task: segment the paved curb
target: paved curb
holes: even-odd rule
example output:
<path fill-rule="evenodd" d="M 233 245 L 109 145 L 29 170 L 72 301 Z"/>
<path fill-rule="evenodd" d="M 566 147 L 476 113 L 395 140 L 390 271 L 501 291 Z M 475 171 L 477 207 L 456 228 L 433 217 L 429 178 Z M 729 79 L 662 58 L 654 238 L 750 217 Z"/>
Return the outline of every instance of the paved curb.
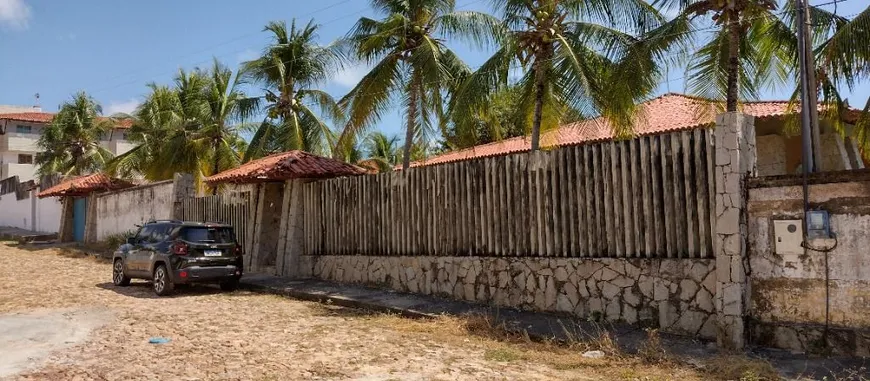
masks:
<path fill-rule="evenodd" d="M 429 319 L 438 317 L 438 315 L 415 310 L 374 303 L 341 296 L 296 290 L 288 288 L 274 287 L 246 282 L 243 279 L 240 283 L 240 288 L 251 291 L 288 297 L 300 300 L 311 301 L 326 304 L 395 314 L 405 317 L 418 319 L 425 318 Z"/>

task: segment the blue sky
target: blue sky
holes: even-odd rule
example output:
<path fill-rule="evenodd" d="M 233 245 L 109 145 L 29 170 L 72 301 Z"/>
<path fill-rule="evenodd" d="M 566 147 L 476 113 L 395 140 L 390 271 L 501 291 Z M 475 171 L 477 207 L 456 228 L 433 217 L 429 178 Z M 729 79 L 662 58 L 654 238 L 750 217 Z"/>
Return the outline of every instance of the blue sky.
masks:
<path fill-rule="evenodd" d="M 283 1 L 277 0 L 160 0 L 138 1 L 92 0 L 68 1 L 42 0 L 0 0 L 0 104 L 33 105 L 35 92 L 41 95 L 40 103 L 44 110 L 53 111 L 74 92 L 84 90 L 101 102 L 106 113 L 131 111 L 146 92 L 145 84 L 149 82 L 168 83 L 178 68 L 206 67 L 214 56 L 231 67 L 255 56 L 269 40 L 269 34 L 260 31 L 269 20 L 313 19 L 321 25 L 320 40 L 325 44 L 343 36 L 360 16 L 374 16 L 366 0 Z M 337 97 L 343 95 L 365 72 L 365 67 L 349 66 L 323 87 Z M 456 43 L 451 45 L 473 68 L 488 57 L 489 52 Z M 674 69 L 658 91 L 684 91 L 683 71 Z M 396 110 L 383 119 L 378 128 L 390 133 L 399 133 L 401 124 L 400 111 Z M 852 15 L 866 7 L 866 0 L 848 0 L 838 5 L 839 15 Z M 457 0 L 457 9 L 487 10 L 490 0 Z M 850 96 L 853 105 L 863 105 L 870 94 L 870 84 L 865 83 Z M 787 98 L 787 90 L 765 93 L 766 98 Z M 825 0 L 814 0 L 813 4 L 829 2 Z"/>

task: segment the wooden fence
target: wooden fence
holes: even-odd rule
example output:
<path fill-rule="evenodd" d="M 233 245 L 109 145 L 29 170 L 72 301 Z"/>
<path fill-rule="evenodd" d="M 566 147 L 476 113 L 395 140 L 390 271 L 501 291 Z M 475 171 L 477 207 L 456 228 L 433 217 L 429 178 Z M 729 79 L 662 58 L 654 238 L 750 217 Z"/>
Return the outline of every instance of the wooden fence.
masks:
<path fill-rule="evenodd" d="M 251 197 L 251 192 L 239 192 L 237 193 L 221 194 L 202 197 L 186 198 L 182 199 L 179 219 L 186 221 L 214 222 L 232 225 L 234 229 L 237 241 L 243 248 L 248 249 L 249 229 L 250 224 L 254 217 L 252 212 Z"/>
<path fill-rule="evenodd" d="M 523 153 L 420 168 L 385 174 L 333 179 L 308 183 L 303 186 L 305 253 L 315 255 L 443 255 L 587 257 L 648 257 L 697 258 L 712 257 L 712 242 L 714 198 L 712 135 L 710 130 L 698 129 L 621 141 L 574 146 L 536 153 Z"/>

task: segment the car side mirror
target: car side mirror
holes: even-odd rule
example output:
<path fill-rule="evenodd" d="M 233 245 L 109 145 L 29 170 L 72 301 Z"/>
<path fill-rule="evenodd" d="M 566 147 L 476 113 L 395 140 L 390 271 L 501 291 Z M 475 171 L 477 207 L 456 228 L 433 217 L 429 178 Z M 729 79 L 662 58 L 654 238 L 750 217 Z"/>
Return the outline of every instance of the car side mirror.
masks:
<path fill-rule="evenodd" d="M 129 237 L 126 239 L 126 243 L 132 245 L 136 243 L 136 238 L 134 237 Z"/>

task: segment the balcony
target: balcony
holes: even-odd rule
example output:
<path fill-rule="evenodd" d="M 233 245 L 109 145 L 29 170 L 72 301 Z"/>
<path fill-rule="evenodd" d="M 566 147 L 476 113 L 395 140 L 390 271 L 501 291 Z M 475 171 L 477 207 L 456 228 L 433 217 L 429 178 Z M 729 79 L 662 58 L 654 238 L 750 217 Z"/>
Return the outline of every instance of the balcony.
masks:
<path fill-rule="evenodd" d="M 40 136 L 39 134 L 9 132 L 4 135 L 0 135 L 0 151 L 16 151 L 33 152 L 38 151 L 37 142 Z"/>
<path fill-rule="evenodd" d="M 115 139 L 109 141 L 101 140 L 100 145 L 111 152 L 116 156 L 127 152 L 136 146 L 135 144 L 125 140 Z"/>

